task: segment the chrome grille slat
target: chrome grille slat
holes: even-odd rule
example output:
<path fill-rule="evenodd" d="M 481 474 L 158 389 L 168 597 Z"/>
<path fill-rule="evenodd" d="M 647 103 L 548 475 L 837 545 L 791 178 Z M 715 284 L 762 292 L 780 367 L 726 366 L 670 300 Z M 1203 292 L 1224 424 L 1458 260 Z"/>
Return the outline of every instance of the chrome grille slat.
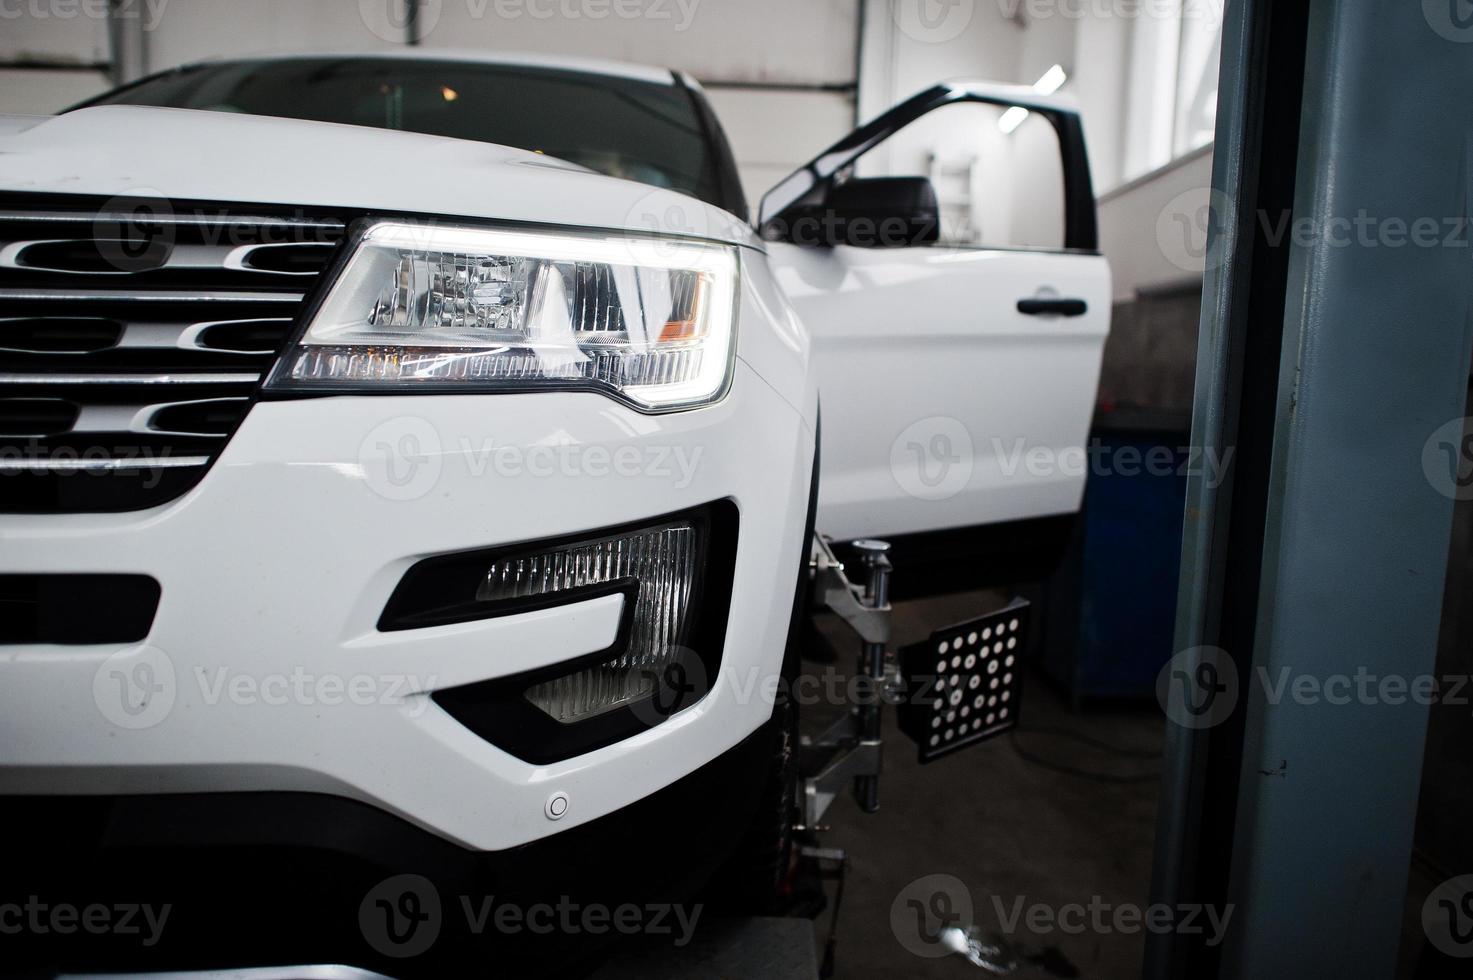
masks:
<path fill-rule="evenodd" d="M 112 349 L 173 349 L 207 351 L 224 354 L 256 355 L 274 353 L 273 349 L 244 349 L 200 343 L 200 335 L 210 328 L 269 323 L 287 330 L 293 318 L 260 316 L 194 321 L 162 322 L 158 320 L 129 322 L 119 318 L 81 317 L 42 315 L 31 317 L 0 317 L 0 327 L 7 323 L 45 323 L 49 320 L 61 327 L 82 319 L 102 323 L 118 323 L 123 331 Z M 0 352 L 45 354 L 53 353 L 82 357 L 95 351 L 53 351 L 38 347 L 22 347 L 9 344 L 0 333 Z"/>
<path fill-rule="evenodd" d="M 260 292 L 246 291 L 225 293 L 187 292 L 156 290 L 73 289 L 69 288 L 33 290 L 0 288 L 0 302 L 55 302 L 62 303 L 103 301 L 175 304 L 215 304 L 238 303 L 243 304 L 264 303 L 299 304 L 306 296 L 300 292 Z"/>
<path fill-rule="evenodd" d="M 141 217 L 137 214 L 115 211 L 90 213 L 42 210 L 17 210 L 13 211 L 0 211 L 0 223 L 36 222 L 41 223 L 76 223 L 80 221 L 99 223 L 133 223 L 143 221 L 152 224 L 191 226 L 230 226 L 235 227 L 312 229 L 341 232 L 344 224 L 336 220 L 317 220 L 244 215 L 147 214 Z"/>
<path fill-rule="evenodd" d="M 105 472 L 205 468 L 213 462 L 213 456 L 172 457 L 149 457 L 92 459 L 40 459 L 36 460 L 0 458 L 0 473 L 92 472 Z"/>
<path fill-rule="evenodd" d="M 47 373 L 25 374 L 12 374 L 0 373 L 0 385 L 170 385 L 193 384 L 251 384 L 259 381 L 261 376 L 257 373 L 214 374 L 208 373 L 187 375 L 181 374 L 57 374 Z"/>
<path fill-rule="evenodd" d="M 315 276 L 317 272 L 275 271 L 256 268 L 249 263 L 253 257 L 273 249 L 301 247 L 304 243 L 266 243 L 251 245 L 223 244 L 181 245 L 171 248 L 161 263 L 143 270 L 111 269 L 83 269 L 69 268 L 30 257 L 29 251 L 46 246 L 91 244 L 98 239 L 64 238 L 49 238 L 14 241 L 0 247 L 0 268 L 91 277 L 127 277 L 149 272 L 190 269 L 229 270 L 260 276 L 268 275 Z"/>
<path fill-rule="evenodd" d="M 313 216 L 281 216 L 221 213 L 228 205 L 172 206 L 172 213 L 152 214 L 144 200 L 135 216 L 101 202 L 71 201 L 11 194 L 0 196 L 0 511 L 65 512 L 134 510 L 159 505 L 182 494 L 202 478 L 242 419 L 272 362 L 292 334 L 295 317 L 344 236 L 345 222 Z"/>

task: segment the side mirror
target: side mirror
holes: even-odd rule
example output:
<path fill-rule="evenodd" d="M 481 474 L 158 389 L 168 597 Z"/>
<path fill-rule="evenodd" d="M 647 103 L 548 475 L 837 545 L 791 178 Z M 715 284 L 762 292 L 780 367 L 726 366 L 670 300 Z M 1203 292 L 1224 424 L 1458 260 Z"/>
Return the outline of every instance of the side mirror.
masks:
<path fill-rule="evenodd" d="M 940 211 L 935 190 L 930 180 L 922 177 L 881 177 L 849 180 L 831 187 L 820 203 L 797 203 L 763 226 L 763 236 L 768 239 L 813 247 L 829 247 L 841 245 L 864 248 L 888 248 L 932 245 L 940 240 Z"/>

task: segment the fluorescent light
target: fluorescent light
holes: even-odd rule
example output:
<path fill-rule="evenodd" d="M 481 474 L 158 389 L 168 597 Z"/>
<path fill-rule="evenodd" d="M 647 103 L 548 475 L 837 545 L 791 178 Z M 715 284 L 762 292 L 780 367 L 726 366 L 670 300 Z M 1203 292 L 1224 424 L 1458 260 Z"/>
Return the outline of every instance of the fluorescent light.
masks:
<path fill-rule="evenodd" d="M 1030 115 L 1029 110 L 1019 106 L 1013 106 L 1005 111 L 999 119 L 999 128 L 1005 134 L 1012 134 Z"/>
<path fill-rule="evenodd" d="M 1061 65 L 1055 63 L 1033 86 L 1035 91 L 1043 95 L 1051 95 L 1058 91 L 1068 78 L 1066 71 Z"/>
<path fill-rule="evenodd" d="M 1045 96 L 1055 94 L 1068 79 L 1067 71 L 1060 65 L 1055 63 L 1033 86 L 1034 91 Z M 1006 110 L 999 120 L 999 128 L 1005 134 L 1012 134 L 1030 115 L 1030 111 L 1018 105 Z"/>

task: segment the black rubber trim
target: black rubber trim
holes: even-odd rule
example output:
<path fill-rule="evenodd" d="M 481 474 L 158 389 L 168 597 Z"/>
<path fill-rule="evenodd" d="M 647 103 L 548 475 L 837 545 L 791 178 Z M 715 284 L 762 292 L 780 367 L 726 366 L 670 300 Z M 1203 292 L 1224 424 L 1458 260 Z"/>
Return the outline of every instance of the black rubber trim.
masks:
<path fill-rule="evenodd" d="M 42 643 L 76 645 L 138 642 L 148 637 L 161 596 L 161 585 L 150 576 L 114 574 L 4 574 L 0 576 L 0 644 L 27 644 Z"/>

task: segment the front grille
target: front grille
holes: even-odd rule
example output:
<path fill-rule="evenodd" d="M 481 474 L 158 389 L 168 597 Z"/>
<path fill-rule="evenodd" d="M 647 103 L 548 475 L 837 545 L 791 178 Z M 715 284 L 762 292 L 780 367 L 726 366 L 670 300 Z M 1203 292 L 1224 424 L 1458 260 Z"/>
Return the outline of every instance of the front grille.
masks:
<path fill-rule="evenodd" d="M 306 298 L 345 235 L 343 220 L 281 209 L 125 199 L 108 201 L 0 196 L 0 512 L 101 512 L 143 509 L 177 498 L 200 480 L 244 417 L 262 381 L 289 339 Z"/>

